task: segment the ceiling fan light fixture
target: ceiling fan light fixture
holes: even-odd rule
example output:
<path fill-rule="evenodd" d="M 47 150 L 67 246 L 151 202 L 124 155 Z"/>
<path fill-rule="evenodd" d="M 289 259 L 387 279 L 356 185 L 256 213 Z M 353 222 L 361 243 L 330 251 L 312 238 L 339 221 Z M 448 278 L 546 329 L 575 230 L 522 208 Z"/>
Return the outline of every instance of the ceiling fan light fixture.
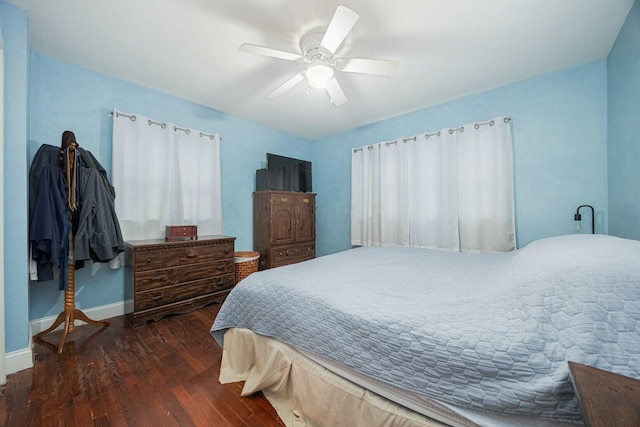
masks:
<path fill-rule="evenodd" d="M 325 88 L 330 82 L 334 75 L 334 71 L 332 67 L 326 64 L 320 63 L 313 63 L 307 67 L 305 74 L 308 81 L 309 86 L 316 88 Z"/>
<path fill-rule="evenodd" d="M 322 31 L 318 28 L 312 30 L 301 37 L 299 44 L 301 54 L 297 54 L 267 47 L 245 43 L 240 46 L 240 50 L 269 57 L 307 64 L 305 69 L 301 69 L 294 75 L 267 95 L 266 99 L 273 99 L 288 91 L 303 80 L 307 79 L 307 95 L 310 88 L 325 89 L 330 98 L 333 105 L 338 106 L 347 102 L 347 98 L 334 75 L 336 71 L 383 76 L 391 76 L 398 67 L 398 61 L 366 58 L 343 58 L 335 56 L 337 50 L 343 43 L 351 30 L 359 19 L 359 14 L 345 6 L 338 6 L 326 29 Z"/>

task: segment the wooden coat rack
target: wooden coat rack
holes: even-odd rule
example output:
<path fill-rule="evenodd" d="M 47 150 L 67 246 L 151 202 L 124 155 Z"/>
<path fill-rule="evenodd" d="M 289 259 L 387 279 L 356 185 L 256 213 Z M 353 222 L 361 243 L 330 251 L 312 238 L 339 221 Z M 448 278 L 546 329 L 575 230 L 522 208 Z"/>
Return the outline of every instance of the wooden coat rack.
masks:
<path fill-rule="evenodd" d="M 75 320 L 78 319 L 88 324 L 101 325 L 105 328 L 111 324 L 106 321 L 98 321 L 90 319 L 85 313 L 75 307 L 75 268 L 73 256 L 74 237 L 72 225 L 69 234 L 68 282 L 64 300 L 64 311 L 60 313 L 56 319 L 50 327 L 34 336 L 33 339 L 39 339 L 43 336 L 53 331 L 64 322 L 64 326 L 63 333 L 58 348 L 58 354 L 62 354 L 68 334 L 75 332 Z M 71 142 L 65 168 L 68 191 L 68 200 L 70 212 L 70 222 L 73 224 L 72 218 L 77 210 L 75 203 L 75 198 L 76 154 L 77 142 Z"/>

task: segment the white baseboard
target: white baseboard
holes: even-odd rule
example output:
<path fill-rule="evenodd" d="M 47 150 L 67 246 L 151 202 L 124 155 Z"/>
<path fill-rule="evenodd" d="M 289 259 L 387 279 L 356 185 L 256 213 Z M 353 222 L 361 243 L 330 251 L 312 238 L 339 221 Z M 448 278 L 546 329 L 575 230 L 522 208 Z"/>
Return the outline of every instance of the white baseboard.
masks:
<path fill-rule="evenodd" d="M 106 305 L 94 307 L 82 310 L 89 318 L 97 320 L 120 316 L 133 311 L 133 300 L 128 300 Z M 30 322 L 32 336 L 37 334 L 45 330 L 53 324 L 57 317 L 57 315 L 38 319 L 35 319 Z M 85 322 L 76 319 L 77 325 L 85 324 Z M 60 324 L 55 330 L 61 329 L 64 325 Z"/>
<path fill-rule="evenodd" d="M 32 350 L 30 348 L 26 349 L 20 350 L 5 354 L 5 361 L 6 373 L 7 375 L 26 369 L 33 367 L 33 355 Z"/>
<path fill-rule="evenodd" d="M 129 300 L 82 310 L 90 319 L 106 319 L 126 314 L 133 311 L 133 300 Z M 26 369 L 33 367 L 33 353 L 31 347 L 5 354 L 5 366 L 7 375 Z M 50 327 L 57 317 L 57 315 L 38 319 L 35 319 L 30 322 L 30 336 L 36 335 Z M 77 325 L 85 324 L 85 322 L 76 319 Z M 64 326 L 61 324 L 56 330 L 60 329 Z"/>

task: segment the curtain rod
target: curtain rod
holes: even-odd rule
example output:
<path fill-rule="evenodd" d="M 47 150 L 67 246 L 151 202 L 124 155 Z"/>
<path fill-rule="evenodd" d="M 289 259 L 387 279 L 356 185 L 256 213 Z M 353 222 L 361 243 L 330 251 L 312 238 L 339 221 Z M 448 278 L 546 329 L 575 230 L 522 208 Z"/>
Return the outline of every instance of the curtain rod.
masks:
<path fill-rule="evenodd" d="M 493 126 L 495 125 L 495 121 L 493 119 L 485 122 L 476 123 L 473 125 L 475 129 L 479 129 L 482 126 L 486 125 Z M 453 132 L 464 132 L 464 126 L 460 126 L 459 128 L 452 128 L 448 129 L 449 134 L 453 134 Z M 432 136 L 441 136 L 441 131 L 432 133 L 425 133 L 424 135 L 425 139 L 429 139 Z M 402 138 L 402 141 L 405 143 L 409 141 L 417 141 L 417 137 L 414 136 L 409 138 Z M 384 142 L 387 147 L 394 144 L 397 144 L 397 139 L 396 141 Z M 504 123 L 509 123 L 512 119 L 509 117 L 504 117 L 503 119 Z M 363 146 L 359 148 L 354 148 L 353 151 L 355 153 L 363 150 Z M 374 146 L 371 145 L 366 147 L 370 150 L 372 150 Z"/>
<path fill-rule="evenodd" d="M 137 120 L 136 114 L 131 114 L 131 115 L 123 113 L 116 111 L 116 118 L 121 116 L 129 118 L 133 122 Z M 189 135 L 192 129 L 179 127 L 174 124 L 174 131 L 181 131 L 185 132 L 185 134 Z M 162 122 L 154 121 L 148 118 L 148 124 L 151 125 L 153 124 L 161 126 L 163 129 L 166 128 L 166 123 Z M 210 134 L 200 131 L 199 134 L 200 137 L 207 137 L 211 140 L 215 140 L 215 134 Z M 113 117 L 113 112 L 109 112 L 109 116 Z M 219 137 L 220 142 L 222 142 L 222 137 Z"/>

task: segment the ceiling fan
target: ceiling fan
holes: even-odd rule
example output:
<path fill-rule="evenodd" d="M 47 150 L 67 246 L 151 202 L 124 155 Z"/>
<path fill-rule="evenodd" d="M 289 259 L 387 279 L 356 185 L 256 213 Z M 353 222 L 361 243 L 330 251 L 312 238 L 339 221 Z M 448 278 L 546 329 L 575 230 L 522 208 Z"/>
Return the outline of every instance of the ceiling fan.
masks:
<path fill-rule="evenodd" d="M 337 106 L 345 103 L 347 99 L 345 94 L 335 77 L 335 71 L 349 72 L 381 76 L 391 76 L 398 67 L 398 61 L 391 60 L 334 57 L 335 53 L 360 17 L 356 12 L 344 6 L 338 6 L 325 32 L 312 32 L 303 36 L 299 43 L 301 54 L 288 52 L 247 43 L 242 44 L 239 49 L 243 51 L 270 57 L 306 64 L 306 68 L 293 76 L 267 95 L 266 99 L 273 99 L 288 91 L 306 78 L 309 87 L 316 88 L 324 88 L 328 94 L 333 105 Z"/>

